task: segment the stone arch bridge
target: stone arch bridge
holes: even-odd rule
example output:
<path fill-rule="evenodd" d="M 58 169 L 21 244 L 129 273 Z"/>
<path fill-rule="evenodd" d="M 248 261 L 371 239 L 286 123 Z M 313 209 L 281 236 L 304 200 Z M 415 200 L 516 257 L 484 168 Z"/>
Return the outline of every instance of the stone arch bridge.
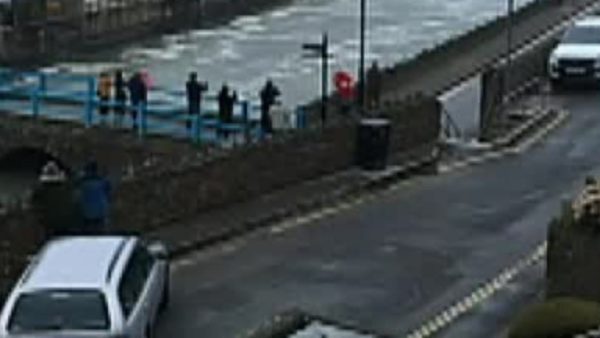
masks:
<path fill-rule="evenodd" d="M 0 117 L 0 170 L 13 170 L 38 171 L 49 160 L 53 160 L 69 172 L 78 171 L 88 160 L 96 160 L 110 176 L 119 177 L 144 170 L 150 170 L 158 165 L 172 165 L 196 159 L 206 152 L 206 148 L 197 147 L 188 142 L 164 137 L 149 137 L 142 140 L 134 133 L 129 130 L 120 130 L 98 127 L 88 128 L 73 122 L 47 120 L 2 113 Z"/>

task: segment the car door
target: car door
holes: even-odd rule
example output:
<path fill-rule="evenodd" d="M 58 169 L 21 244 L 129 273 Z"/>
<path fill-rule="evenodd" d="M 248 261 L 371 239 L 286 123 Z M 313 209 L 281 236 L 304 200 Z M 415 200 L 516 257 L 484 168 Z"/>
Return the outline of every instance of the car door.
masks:
<path fill-rule="evenodd" d="M 149 282 L 149 277 L 151 270 L 149 263 L 140 247 L 136 246 L 124 271 L 118 291 L 119 295 L 119 299 L 125 320 L 125 333 L 132 337 L 141 338 L 145 338 L 150 335 L 151 326 L 153 318 L 153 305 L 150 298 L 152 286 Z"/>
<path fill-rule="evenodd" d="M 161 270 L 157 260 L 148 250 L 145 246 L 140 244 L 138 247 L 138 256 L 145 272 L 146 279 L 145 292 L 144 297 L 149 313 L 147 314 L 150 325 L 153 325 L 156 320 L 164 286 L 164 272 Z"/>

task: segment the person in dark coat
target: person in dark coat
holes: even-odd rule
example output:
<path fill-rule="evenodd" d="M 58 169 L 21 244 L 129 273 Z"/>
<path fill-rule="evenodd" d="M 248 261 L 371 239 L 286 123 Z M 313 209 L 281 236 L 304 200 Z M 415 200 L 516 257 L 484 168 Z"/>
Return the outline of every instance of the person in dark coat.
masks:
<path fill-rule="evenodd" d="M 189 75 L 189 79 L 186 84 L 186 87 L 189 119 L 186 121 L 186 125 L 189 130 L 192 124 L 192 119 L 202 113 L 201 112 L 202 93 L 208 89 L 208 84 L 205 82 L 199 82 L 197 78 L 197 73 L 193 72 Z"/>
<path fill-rule="evenodd" d="M 381 92 L 382 80 L 382 75 L 377 62 L 375 60 L 367 72 L 366 86 L 367 106 L 369 108 L 378 108 L 380 103 Z"/>
<path fill-rule="evenodd" d="M 282 95 L 281 94 L 280 90 L 276 87 L 270 79 L 268 79 L 265 85 L 262 89 L 260 93 L 261 107 L 261 113 L 260 120 L 262 129 L 265 133 L 269 134 L 273 133 L 272 119 L 270 114 L 271 108 L 275 103 L 278 96 Z"/>
<path fill-rule="evenodd" d="M 221 89 L 218 95 L 219 111 L 219 121 L 226 124 L 233 122 L 233 112 L 235 103 L 237 100 L 237 94 L 235 91 L 231 94 L 228 86 L 224 84 Z M 226 129 L 219 128 L 218 134 L 227 138 L 229 133 Z"/>
<path fill-rule="evenodd" d="M 73 182 L 69 179 L 64 171 L 54 162 L 50 160 L 43 168 L 37 184 L 34 188 L 31 197 L 31 205 L 37 222 L 44 230 L 46 238 L 72 234 L 80 226 L 80 220 L 76 202 L 75 189 Z"/>
<path fill-rule="evenodd" d="M 98 171 L 98 166 L 96 162 L 90 162 L 85 166 L 83 175 L 79 183 L 79 200 L 83 222 L 83 232 L 88 233 L 102 233 L 106 232 L 110 208 L 111 190 L 112 190 L 110 182 L 106 178 L 101 176 Z"/>
<path fill-rule="evenodd" d="M 140 109 L 144 109 L 143 107 L 147 102 L 147 88 L 145 84 L 141 74 L 139 72 L 134 74 L 128 82 L 128 86 L 130 94 L 130 99 L 132 107 L 131 111 L 131 115 L 133 123 L 133 128 L 136 129 L 137 127 L 137 115 Z"/>
<path fill-rule="evenodd" d="M 118 70 L 115 74 L 114 83 L 114 94 L 116 105 L 114 109 L 115 119 L 115 123 L 118 127 L 122 125 L 123 118 L 125 114 L 127 98 L 126 85 L 122 70 Z"/>

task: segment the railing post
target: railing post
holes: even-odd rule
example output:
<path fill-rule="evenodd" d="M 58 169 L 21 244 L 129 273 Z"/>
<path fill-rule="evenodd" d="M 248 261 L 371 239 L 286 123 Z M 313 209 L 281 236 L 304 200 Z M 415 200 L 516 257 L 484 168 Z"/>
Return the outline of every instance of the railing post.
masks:
<path fill-rule="evenodd" d="M 32 109 L 32 114 L 34 118 L 38 118 L 40 111 L 40 107 L 39 88 L 34 88 L 31 93 Z"/>
<path fill-rule="evenodd" d="M 242 102 L 242 111 L 244 127 L 244 132 L 245 142 L 248 143 L 250 142 L 251 124 L 250 126 L 249 115 L 250 103 L 247 99 Z"/>
<path fill-rule="evenodd" d="M 93 124 L 93 120 L 95 92 L 95 79 L 90 76 L 87 80 L 87 87 L 85 107 L 85 124 L 89 129 Z"/>
<path fill-rule="evenodd" d="M 40 72 L 39 75 L 39 86 L 42 93 L 45 93 L 47 89 L 47 74 Z"/>
<path fill-rule="evenodd" d="M 193 125 L 192 130 L 193 133 L 192 138 L 194 143 L 199 144 L 201 141 L 201 134 L 202 122 L 201 111 L 198 112 L 198 113 L 193 116 L 194 120 L 192 121 Z"/>
<path fill-rule="evenodd" d="M 298 129 L 305 129 L 306 127 L 306 114 L 305 110 L 302 106 L 298 106 L 296 109 L 295 116 L 296 114 L 296 119 L 295 124 L 296 124 L 295 128 Z"/>
<path fill-rule="evenodd" d="M 145 103 L 144 102 L 140 102 L 136 108 L 138 113 L 137 116 L 138 134 L 139 138 L 143 138 L 145 136 L 146 130 L 146 120 L 147 108 Z"/>

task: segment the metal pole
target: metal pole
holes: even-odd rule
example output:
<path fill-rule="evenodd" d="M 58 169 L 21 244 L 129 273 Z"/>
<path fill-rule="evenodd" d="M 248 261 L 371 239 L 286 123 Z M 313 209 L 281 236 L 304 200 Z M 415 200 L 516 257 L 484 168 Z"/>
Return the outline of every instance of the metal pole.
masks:
<path fill-rule="evenodd" d="M 324 128 L 326 121 L 327 117 L 328 95 L 328 37 L 327 33 L 324 33 L 322 39 L 322 87 L 321 85 L 322 91 L 322 108 L 321 115 L 322 125 Z"/>
<path fill-rule="evenodd" d="M 505 100 L 503 101 L 507 102 L 509 97 L 510 89 L 510 73 L 512 69 L 512 61 L 513 39 L 513 28 L 514 6 L 514 0 L 507 0 L 507 9 L 508 13 L 507 18 L 507 55 L 505 73 Z"/>
<path fill-rule="evenodd" d="M 359 95 L 358 99 L 359 109 L 361 114 L 365 111 L 365 85 L 365 39 L 366 11 L 366 0 L 361 0 L 360 7 L 360 48 L 359 75 Z"/>
<path fill-rule="evenodd" d="M 249 100 L 244 100 L 242 103 L 243 122 L 244 124 L 244 135 L 245 141 L 246 143 L 250 143 L 251 139 L 251 127 L 250 123 L 249 118 L 250 103 Z"/>
<path fill-rule="evenodd" d="M 87 80 L 87 98 L 85 108 L 85 124 L 89 129 L 93 124 L 94 104 L 96 87 L 94 78 L 90 76 Z"/>

